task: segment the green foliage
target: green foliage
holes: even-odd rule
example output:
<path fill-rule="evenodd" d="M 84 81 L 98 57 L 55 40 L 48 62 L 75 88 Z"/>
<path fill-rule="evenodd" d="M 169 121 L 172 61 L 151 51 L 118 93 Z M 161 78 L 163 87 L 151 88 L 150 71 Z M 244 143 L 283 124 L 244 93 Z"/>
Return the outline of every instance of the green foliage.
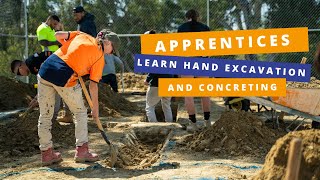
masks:
<path fill-rule="evenodd" d="M 8 38 L 8 43 L 11 45 L 5 50 L 7 51 L 0 51 L 0 76 L 14 77 L 13 76 L 12 72 L 11 74 L 10 65 L 12 60 L 17 59 L 22 59 L 23 55 L 24 44 L 19 42 L 19 38 Z"/>

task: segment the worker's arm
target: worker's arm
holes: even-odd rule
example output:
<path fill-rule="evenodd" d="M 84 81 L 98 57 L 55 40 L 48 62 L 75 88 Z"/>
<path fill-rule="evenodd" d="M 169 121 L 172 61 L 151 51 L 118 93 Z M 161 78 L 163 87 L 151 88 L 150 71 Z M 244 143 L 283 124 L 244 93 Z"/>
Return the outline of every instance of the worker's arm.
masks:
<path fill-rule="evenodd" d="M 57 46 L 61 45 L 60 42 L 56 41 L 41 40 L 40 40 L 39 42 L 40 44 L 41 45 L 46 47 L 54 45 L 59 45 Z"/>
<path fill-rule="evenodd" d="M 98 118 L 99 116 L 99 111 L 98 94 L 98 83 L 93 81 L 90 81 L 89 88 L 90 94 L 92 101 L 93 106 L 92 109 L 92 117 L 94 118 Z"/>
<path fill-rule="evenodd" d="M 38 37 L 39 44 L 45 47 L 51 46 L 54 45 L 60 45 L 60 44 L 57 40 L 53 41 L 48 41 L 49 37 L 48 36 L 48 31 L 46 29 L 42 29 L 38 31 L 37 29 L 37 39 Z"/>
<path fill-rule="evenodd" d="M 92 101 L 93 105 L 92 110 L 92 117 L 94 118 L 98 118 L 99 116 L 99 111 L 98 92 L 98 84 L 101 79 L 102 75 L 103 68 L 105 64 L 104 57 L 105 56 L 98 55 L 99 57 L 98 61 L 95 62 L 93 66 L 91 66 L 90 71 L 90 81 L 89 88 Z"/>
<path fill-rule="evenodd" d="M 59 31 L 55 33 L 55 36 L 58 41 L 62 44 L 66 41 L 64 40 L 68 40 L 71 39 L 77 35 L 81 33 L 78 31 Z"/>
<path fill-rule="evenodd" d="M 146 80 L 144 82 L 145 85 L 148 85 L 151 80 L 153 79 L 154 75 L 153 73 L 149 73 L 147 76 Z"/>
<path fill-rule="evenodd" d="M 59 31 L 55 33 L 55 36 L 58 41 L 62 44 L 63 44 L 64 40 L 69 39 L 70 33 L 71 32 L 65 31 Z"/>
<path fill-rule="evenodd" d="M 37 96 L 37 94 L 29 104 L 29 108 L 34 108 L 34 107 L 38 106 Z"/>

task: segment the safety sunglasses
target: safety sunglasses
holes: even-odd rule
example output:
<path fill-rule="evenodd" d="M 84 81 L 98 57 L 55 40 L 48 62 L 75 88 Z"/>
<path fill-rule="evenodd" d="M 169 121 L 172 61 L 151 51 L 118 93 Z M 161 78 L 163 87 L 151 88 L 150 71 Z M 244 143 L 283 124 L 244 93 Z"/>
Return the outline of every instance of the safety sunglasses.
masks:
<path fill-rule="evenodd" d="M 18 67 L 16 75 L 21 76 L 20 69 L 20 68 L 22 64 L 21 62 L 20 65 Z"/>

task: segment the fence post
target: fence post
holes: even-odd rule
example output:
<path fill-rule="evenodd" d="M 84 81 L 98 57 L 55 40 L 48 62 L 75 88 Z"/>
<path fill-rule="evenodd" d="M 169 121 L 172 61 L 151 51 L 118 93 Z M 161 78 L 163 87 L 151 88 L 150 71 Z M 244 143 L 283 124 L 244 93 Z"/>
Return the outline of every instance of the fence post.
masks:
<path fill-rule="evenodd" d="M 28 29 L 27 14 L 27 0 L 24 0 L 24 19 L 25 35 L 25 47 L 24 58 L 25 60 L 28 56 Z M 25 79 L 26 83 L 29 83 L 29 78 L 27 75 Z"/>
<path fill-rule="evenodd" d="M 210 27 L 209 25 L 210 23 L 209 24 L 210 20 L 210 18 L 209 15 L 210 17 L 209 10 L 209 1 L 211 0 L 207 0 L 207 26 Z"/>

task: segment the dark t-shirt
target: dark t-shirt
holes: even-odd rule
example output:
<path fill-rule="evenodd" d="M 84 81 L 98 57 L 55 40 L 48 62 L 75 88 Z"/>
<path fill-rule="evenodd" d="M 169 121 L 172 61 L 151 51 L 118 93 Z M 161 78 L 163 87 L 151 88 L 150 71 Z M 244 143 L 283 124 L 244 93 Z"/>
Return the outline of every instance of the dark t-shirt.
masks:
<path fill-rule="evenodd" d="M 31 56 L 28 57 L 25 61 L 26 64 L 32 74 L 37 75 L 41 65 L 49 56 L 46 55 L 45 52 L 40 52 L 42 53 L 36 53 Z"/>
<path fill-rule="evenodd" d="M 178 27 L 178 32 L 195 32 L 210 31 L 210 28 L 206 25 L 200 22 L 194 21 L 189 21 L 183 24 Z"/>
<path fill-rule="evenodd" d="M 152 88 L 153 87 L 158 87 L 158 79 L 161 78 L 173 78 L 174 76 L 170 74 L 161 74 L 149 73 L 146 79 L 146 80 Z"/>
<path fill-rule="evenodd" d="M 95 22 L 94 23 L 95 16 L 89 13 L 86 13 L 82 20 L 79 22 L 80 26 L 80 31 L 84 32 L 92 36 L 92 37 L 96 37 L 97 34 Z"/>

